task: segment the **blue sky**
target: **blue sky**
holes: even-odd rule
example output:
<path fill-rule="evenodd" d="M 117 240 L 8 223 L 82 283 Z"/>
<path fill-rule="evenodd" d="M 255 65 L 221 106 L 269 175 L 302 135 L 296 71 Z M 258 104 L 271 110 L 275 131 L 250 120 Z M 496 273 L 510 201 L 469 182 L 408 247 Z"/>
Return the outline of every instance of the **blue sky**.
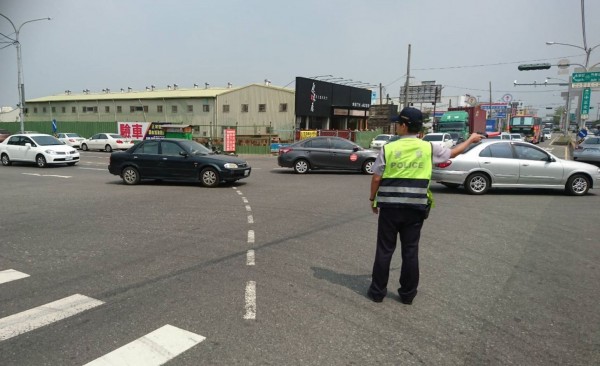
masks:
<path fill-rule="evenodd" d="M 305 0 L 301 1 L 243 0 L 197 1 L 85 0 L 3 0 L 0 4 L 0 13 L 10 18 L 16 26 L 28 20 L 50 16 L 53 20 L 28 23 L 20 30 L 26 98 L 36 98 L 71 91 L 131 88 L 139 91 L 152 84 L 162 88 L 174 83 L 186 88 L 207 82 L 212 86 L 244 85 L 269 79 L 273 85 L 293 87 L 295 76 L 331 75 L 383 86 L 390 97 L 397 98 L 406 73 L 408 44 L 412 44 L 411 67 L 412 83 L 433 80 L 444 86 L 443 95 L 472 94 L 489 101 L 489 82 L 492 82 L 492 98 L 495 102 L 508 93 L 516 99 L 540 108 L 562 106 L 561 87 L 513 87 L 515 78 L 520 83 L 544 82 L 547 76 L 565 79 L 569 75 L 558 75 L 556 67 L 543 71 L 519 72 L 518 63 L 556 62 L 563 57 L 574 63 L 585 63 L 584 51 L 578 48 L 558 45 L 546 46 L 546 40 L 583 46 L 580 0 L 466 0 L 460 1 L 432 0 Z M 0 50 L 0 106 L 13 106 L 18 102 L 16 49 L 12 45 Z M 600 1 L 585 0 L 587 47 L 600 44 Z M 10 36 L 14 33 L 9 22 L 0 17 L 0 33 Z M 591 53 L 590 65 L 600 62 L 600 46 Z M 592 93 L 592 105 L 597 107 L 600 91 Z"/>

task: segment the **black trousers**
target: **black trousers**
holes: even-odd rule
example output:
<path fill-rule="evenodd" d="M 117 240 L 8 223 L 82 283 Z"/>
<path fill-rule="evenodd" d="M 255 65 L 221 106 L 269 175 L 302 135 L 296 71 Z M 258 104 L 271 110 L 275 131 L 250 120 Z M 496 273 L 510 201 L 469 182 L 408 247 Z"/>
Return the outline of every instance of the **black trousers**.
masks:
<path fill-rule="evenodd" d="M 419 272 L 418 249 L 421 231 L 425 217 L 424 212 L 418 210 L 405 208 L 380 208 L 379 212 L 377 238 L 377 246 L 372 275 L 372 282 L 368 291 L 374 298 L 383 298 L 387 293 L 387 285 L 389 277 L 390 265 L 397 243 L 398 233 L 400 237 L 402 261 L 399 283 L 400 281 L 399 295 L 404 299 L 410 300 L 416 295 L 419 279 Z"/>

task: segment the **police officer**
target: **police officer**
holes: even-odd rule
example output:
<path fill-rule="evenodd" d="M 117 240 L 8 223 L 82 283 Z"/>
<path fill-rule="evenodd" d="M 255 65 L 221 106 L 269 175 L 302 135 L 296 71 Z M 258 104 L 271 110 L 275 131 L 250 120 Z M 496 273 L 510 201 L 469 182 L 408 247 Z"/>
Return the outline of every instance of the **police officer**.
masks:
<path fill-rule="evenodd" d="M 373 213 L 378 214 L 377 246 L 372 275 L 372 281 L 367 293 L 368 297 L 375 302 L 381 302 L 386 295 L 391 260 L 396 246 L 398 234 L 400 235 L 402 261 L 399 294 L 401 303 L 411 304 L 417 293 L 419 278 L 418 247 L 422 225 L 428 214 L 433 202 L 429 187 L 433 164 L 443 162 L 461 153 L 472 143 L 479 142 L 483 136 L 474 133 L 465 141 L 450 149 L 441 145 L 435 145 L 417 138 L 422 129 L 423 119 L 421 111 L 412 107 L 405 107 L 393 120 L 399 139 L 385 145 L 380 152 L 373 167 L 373 173 L 370 190 L 370 200 Z"/>

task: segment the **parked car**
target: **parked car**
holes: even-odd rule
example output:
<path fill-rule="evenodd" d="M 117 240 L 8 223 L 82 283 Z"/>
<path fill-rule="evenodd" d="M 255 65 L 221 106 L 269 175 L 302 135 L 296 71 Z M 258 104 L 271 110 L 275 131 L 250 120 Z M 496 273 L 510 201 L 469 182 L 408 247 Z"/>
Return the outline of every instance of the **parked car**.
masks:
<path fill-rule="evenodd" d="M 429 133 L 422 138 L 424 139 L 422 140 L 431 142 L 433 144 L 437 144 L 445 146 L 449 148 L 453 147 L 454 141 L 449 133 Z"/>
<path fill-rule="evenodd" d="M 76 148 L 80 148 L 81 144 L 81 142 L 85 139 L 76 133 L 57 133 L 57 138 L 64 143 L 68 145 Z"/>
<path fill-rule="evenodd" d="M 0 145 L 0 159 L 3 166 L 9 166 L 14 162 L 27 162 L 34 163 L 41 168 L 45 167 L 49 164 L 59 164 L 76 165 L 80 157 L 78 150 L 64 144 L 53 136 L 45 134 L 14 134 L 5 139 Z"/>
<path fill-rule="evenodd" d="M 371 141 L 370 146 L 371 149 L 381 149 L 382 146 L 389 142 L 390 138 L 395 135 L 389 134 L 381 134 L 379 135 L 378 135 Z"/>
<path fill-rule="evenodd" d="M 120 176 L 125 184 L 130 185 L 138 184 L 142 179 L 154 179 L 178 181 L 199 181 L 204 187 L 215 187 L 224 182 L 231 182 L 250 177 L 251 168 L 246 161 L 234 156 L 216 154 L 198 142 L 190 140 L 169 138 L 160 140 L 145 140 L 123 152 L 113 152 L 110 157 L 108 169 L 111 174 Z"/>
<path fill-rule="evenodd" d="M 103 150 L 107 152 L 111 152 L 114 150 L 126 150 L 134 145 L 134 141 L 131 139 L 125 138 L 118 134 L 112 133 L 99 133 L 94 135 L 88 139 L 84 139 L 81 143 L 81 149 L 85 151 L 90 150 Z"/>
<path fill-rule="evenodd" d="M 313 169 L 348 170 L 361 171 L 366 174 L 373 174 L 372 166 L 379 152 L 363 148 L 353 142 L 343 138 L 335 137 L 320 136 L 302 140 L 293 144 L 280 148 L 278 152 L 278 165 L 282 167 L 293 168 L 296 173 L 300 174 L 304 174 Z"/>
<path fill-rule="evenodd" d="M 547 188 L 562 189 L 571 195 L 581 196 L 587 194 L 588 190 L 600 183 L 600 168 L 589 164 L 561 159 L 542 149 L 530 143 L 500 140 L 483 140 L 479 143 L 472 145 L 463 153 L 443 163 L 434 165 L 432 179 L 449 187 L 455 188 L 462 185 L 469 194 L 484 194 L 491 188 L 509 187 L 514 188 Z"/>
<path fill-rule="evenodd" d="M 593 162 L 600 162 L 600 137 L 593 136 L 586 139 L 575 148 L 573 152 L 573 159 L 575 160 Z"/>
<path fill-rule="evenodd" d="M 2 129 L 0 129 L 0 143 L 6 139 L 7 137 L 11 135 L 11 134 L 8 130 Z"/>

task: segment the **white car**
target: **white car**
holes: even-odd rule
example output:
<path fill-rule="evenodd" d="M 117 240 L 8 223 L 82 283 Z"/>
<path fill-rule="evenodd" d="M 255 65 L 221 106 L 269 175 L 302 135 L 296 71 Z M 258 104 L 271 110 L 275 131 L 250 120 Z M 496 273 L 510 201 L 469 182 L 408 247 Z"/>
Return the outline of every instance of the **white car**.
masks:
<path fill-rule="evenodd" d="M 58 133 L 57 136 L 58 139 L 67 145 L 72 146 L 70 147 L 80 148 L 81 144 L 81 142 L 85 139 L 76 133 Z"/>
<path fill-rule="evenodd" d="M 434 144 L 442 145 L 447 147 L 450 148 L 454 145 L 454 141 L 449 133 L 429 133 L 423 137 L 423 141 L 428 141 Z"/>
<path fill-rule="evenodd" d="M 132 139 L 125 138 L 118 134 L 114 133 L 99 133 L 94 135 L 88 139 L 81 141 L 81 149 L 85 151 L 90 150 L 103 150 L 107 152 L 111 152 L 114 150 L 126 150 L 135 145 Z"/>
<path fill-rule="evenodd" d="M 45 134 L 16 134 L 10 136 L 0 144 L 0 159 L 3 166 L 9 166 L 14 162 L 29 162 L 34 163 L 41 168 L 45 167 L 49 164 L 66 164 L 71 166 L 77 164 L 80 158 L 79 152 L 72 147 L 64 144 L 53 136 Z"/>
<path fill-rule="evenodd" d="M 550 130 L 543 130 L 543 136 L 544 140 L 548 140 L 552 139 L 552 131 Z"/>
<path fill-rule="evenodd" d="M 390 138 L 395 135 L 389 134 L 379 134 L 371 141 L 370 146 L 371 149 L 381 149 L 385 144 L 389 142 Z"/>

